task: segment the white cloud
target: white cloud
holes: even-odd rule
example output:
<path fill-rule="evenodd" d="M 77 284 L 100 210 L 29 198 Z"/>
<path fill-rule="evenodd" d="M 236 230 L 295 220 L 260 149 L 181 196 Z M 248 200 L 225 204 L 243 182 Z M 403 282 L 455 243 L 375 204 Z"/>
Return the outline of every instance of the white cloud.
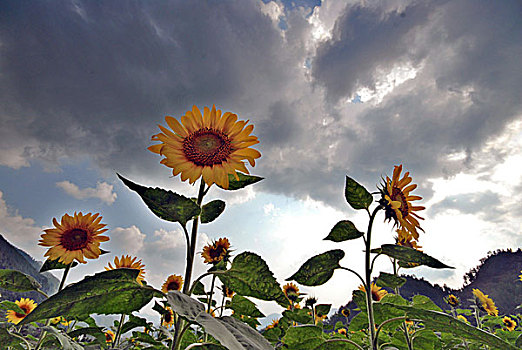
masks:
<path fill-rule="evenodd" d="M 111 230 L 109 234 L 110 240 L 108 245 L 109 247 L 114 246 L 119 250 L 123 250 L 124 254 L 128 254 L 135 255 L 143 248 L 146 235 L 142 233 L 138 227 L 134 225 L 130 227 L 126 228 L 121 227 L 117 227 Z"/>
<path fill-rule="evenodd" d="M 66 193 L 72 196 L 77 199 L 82 199 L 97 198 L 106 203 L 110 205 L 116 200 L 117 194 L 113 192 L 113 186 L 105 182 L 97 182 L 96 188 L 87 188 L 81 189 L 75 184 L 69 181 L 56 182 L 56 186 L 63 189 Z"/>

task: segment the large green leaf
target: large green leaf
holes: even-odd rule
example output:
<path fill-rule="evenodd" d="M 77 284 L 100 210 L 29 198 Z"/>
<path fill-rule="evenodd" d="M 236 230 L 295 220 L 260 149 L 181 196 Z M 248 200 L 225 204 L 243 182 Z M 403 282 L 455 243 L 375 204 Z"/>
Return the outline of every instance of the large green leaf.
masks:
<path fill-rule="evenodd" d="M 315 306 L 315 312 L 318 316 L 322 316 L 326 315 L 330 312 L 331 306 L 331 304 L 319 304 Z"/>
<path fill-rule="evenodd" d="M 401 287 L 406 281 L 406 279 L 396 275 L 384 272 L 381 272 L 376 282 L 377 285 L 381 287 L 385 287 L 392 288 Z"/>
<path fill-rule="evenodd" d="M 224 211 L 225 207 L 225 202 L 221 200 L 214 200 L 202 206 L 201 210 L 200 219 L 201 223 L 209 223 L 213 221 Z"/>
<path fill-rule="evenodd" d="M 83 350 L 84 348 L 79 344 L 74 341 L 66 334 L 60 331 L 53 327 L 47 326 L 43 326 L 42 329 L 57 338 L 60 343 L 63 350 Z"/>
<path fill-rule="evenodd" d="M 307 260 L 296 273 L 287 279 L 287 281 L 294 280 L 300 284 L 308 286 L 317 286 L 326 283 L 332 276 L 335 269 L 340 268 L 339 262 L 345 255 L 344 251 L 336 249 L 315 256 Z"/>
<path fill-rule="evenodd" d="M 426 254 L 420 251 L 413 248 L 392 244 L 385 244 L 378 248 L 372 250 L 372 253 L 378 253 L 386 255 L 405 263 L 423 265 L 438 269 L 443 268 L 453 268 Z"/>
<path fill-rule="evenodd" d="M 274 300 L 281 304 L 287 304 L 288 302 L 280 286 L 265 262 L 259 255 L 251 252 L 243 252 L 235 257 L 229 270 L 222 272 L 218 270 L 217 275 L 221 282 L 229 288 L 242 296 L 249 296 L 264 300 Z"/>
<path fill-rule="evenodd" d="M 227 190 L 236 190 L 241 189 L 247 186 L 258 182 L 264 179 L 264 178 L 256 176 L 244 174 L 239 172 L 235 172 L 238 176 L 238 181 L 233 174 L 228 174 L 229 186 Z"/>
<path fill-rule="evenodd" d="M 121 334 L 124 334 L 129 331 L 137 327 L 146 327 L 148 324 L 147 320 L 144 318 L 132 315 L 129 315 L 129 320 L 122 325 Z"/>
<path fill-rule="evenodd" d="M 59 269 L 63 269 L 67 268 L 68 265 L 65 264 L 60 262 L 59 261 L 58 259 L 52 260 L 49 257 L 42 266 L 39 272 L 43 272 L 53 270 Z M 71 268 L 72 267 L 78 266 L 78 262 L 74 261 L 73 260 Z"/>
<path fill-rule="evenodd" d="M 16 312 L 21 314 L 25 314 L 25 311 L 22 309 L 14 302 L 6 300 L 4 300 L 0 302 L 0 310 L 12 310 Z"/>
<path fill-rule="evenodd" d="M 283 316 L 293 321 L 297 322 L 301 324 L 307 324 L 311 323 L 313 319 L 311 309 L 304 308 L 306 309 L 299 309 L 287 310 L 283 311 Z"/>
<path fill-rule="evenodd" d="M 19 292 L 37 291 L 41 286 L 33 277 L 16 270 L 8 269 L 0 270 L 0 287 L 10 291 Z"/>
<path fill-rule="evenodd" d="M 191 199 L 173 192 L 159 188 L 146 187 L 135 183 L 117 174 L 124 184 L 132 190 L 138 193 L 149 208 L 155 215 L 162 219 L 173 222 L 178 222 L 184 225 L 195 216 L 199 215 L 201 211 L 200 207 Z"/>
<path fill-rule="evenodd" d="M 256 318 L 265 317 L 265 315 L 255 306 L 257 305 L 245 297 L 237 294 L 235 294 L 232 299 L 227 305 L 227 307 L 233 310 L 235 314 L 248 316 Z"/>
<path fill-rule="evenodd" d="M 329 234 L 324 240 L 330 240 L 336 242 L 340 242 L 348 240 L 355 239 L 362 237 L 364 233 L 359 231 L 351 221 L 347 220 L 342 220 L 337 223 L 332 229 Z"/>
<path fill-rule="evenodd" d="M 211 335 L 225 347 L 230 350 L 273 350 L 273 348 L 267 340 L 258 332 L 249 326 L 233 317 L 227 316 L 219 318 L 213 317 L 205 311 L 205 305 L 184 294 L 177 291 L 172 291 L 167 294 L 167 299 L 173 310 L 178 314 L 187 319 L 200 325 Z"/>
<path fill-rule="evenodd" d="M 22 339 L 15 336 L 10 333 L 8 329 L 1 326 L 0 327 L 0 344 L 7 349 L 12 346 L 15 349 L 25 349 L 25 347 L 22 347 L 19 345 L 24 343 Z"/>
<path fill-rule="evenodd" d="M 41 303 L 26 317 L 20 322 L 23 324 L 59 316 L 63 316 L 68 319 L 75 318 L 81 319 L 87 317 L 91 314 L 129 314 L 142 308 L 154 297 L 163 297 L 162 293 L 149 286 L 139 284 L 136 280 L 140 270 L 125 268 L 120 268 L 99 273 L 86 277 L 81 281 L 71 285 Z"/>
<path fill-rule="evenodd" d="M 103 348 L 107 348 L 106 338 L 104 332 L 98 327 L 87 327 L 83 328 L 80 328 L 72 331 L 68 333 L 69 337 L 73 338 L 77 337 L 81 335 L 89 335 L 94 337 L 99 345 Z"/>
<path fill-rule="evenodd" d="M 300 326 L 290 327 L 283 338 L 284 347 L 293 350 L 344 350 L 359 349 L 354 345 L 350 344 L 347 339 L 329 339 L 329 336 L 319 327 L 311 325 L 304 325 Z"/>
<path fill-rule="evenodd" d="M 350 177 L 346 176 L 345 193 L 345 197 L 349 205 L 356 210 L 361 209 L 368 209 L 370 205 L 371 205 L 373 201 L 373 197 L 365 188 Z"/>

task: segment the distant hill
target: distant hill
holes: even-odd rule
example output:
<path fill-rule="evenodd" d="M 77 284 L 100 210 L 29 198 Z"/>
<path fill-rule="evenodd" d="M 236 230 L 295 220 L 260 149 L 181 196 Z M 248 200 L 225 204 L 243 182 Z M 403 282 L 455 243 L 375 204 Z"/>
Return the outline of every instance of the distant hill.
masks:
<path fill-rule="evenodd" d="M 427 296 L 442 309 L 449 310 L 450 308 L 444 300 L 449 294 L 454 294 L 459 298 L 462 304 L 459 308 L 469 308 L 473 298 L 472 289 L 478 289 L 492 298 L 500 313 L 505 315 L 521 313 L 522 309 L 516 309 L 522 302 L 522 282 L 519 277 L 522 269 L 522 251 L 519 247 L 518 251 L 506 250 L 498 250 L 494 252 L 489 252 L 487 257 L 481 259 L 480 265 L 466 273 L 464 277 L 465 282 L 463 287 L 459 289 L 453 289 L 446 286 L 433 285 L 422 278 L 418 278 L 406 275 L 401 276 L 406 278 L 406 282 L 400 289 L 401 296 L 410 300 L 414 295 L 423 295 Z M 326 322 L 333 325 L 337 322 L 346 322 L 345 318 L 339 314 L 335 314 Z M 344 306 L 351 310 L 350 320 L 358 313 L 355 302 L 351 301 Z"/>
<path fill-rule="evenodd" d="M 39 273 L 42 263 L 34 260 L 29 254 L 11 244 L 0 234 L 0 269 L 12 269 L 20 271 L 33 277 L 42 285 L 41 290 L 50 296 L 58 290 L 59 282 L 60 282 L 55 276 L 48 272 Z M 22 297 L 31 298 L 39 303 L 44 300 L 43 296 L 36 292 L 16 293 L 0 288 L 1 300 L 7 300 L 14 301 Z"/>

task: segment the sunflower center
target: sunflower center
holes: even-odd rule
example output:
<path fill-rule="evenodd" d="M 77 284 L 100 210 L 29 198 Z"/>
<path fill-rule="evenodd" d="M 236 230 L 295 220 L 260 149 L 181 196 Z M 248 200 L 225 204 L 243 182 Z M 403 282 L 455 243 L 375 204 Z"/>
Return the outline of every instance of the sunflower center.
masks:
<path fill-rule="evenodd" d="M 167 323 L 170 323 L 172 320 L 172 314 L 170 312 L 166 312 L 168 313 L 165 313 L 164 317 L 164 321 Z"/>
<path fill-rule="evenodd" d="M 394 187 L 391 195 L 391 199 L 394 201 L 398 201 L 401 203 L 401 207 L 399 209 L 401 212 L 403 218 L 405 218 L 409 213 L 409 208 L 408 203 L 406 197 L 400 188 Z"/>
<path fill-rule="evenodd" d="M 211 166 L 216 164 L 220 164 L 228 158 L 232 150 L 231 143 L 227 135 L 217 130 L 205 127 L 197 131 L 186 137 L 183 141 L 183 152 L 188 160 L 199 166 Z"/>
<path fill-rule="evenodd" d="M 30 311 L 30 308 L 26 305 L 21 305 L 23 306 L 19 306 L 24 312 L 24 314 L 22 314 L 15 312 L 15 316 L 18 318 L 25 318 Z"/>
<path fill-rule="evenodd" d="M 180 289 L 180 285 L 177 281 L 173 281 L 171 282 L 167 285 L 167 289 L 168 291 L 173 290 L 178 290 Z"/>
<path fill-rule="evenodd" d="M 66 231 L 62 236 L 61 243 L 65 249 L 70 251 L 83 249 L 87 246 L 88 242 L 88 234 L 86 230 L 76 228 L 71 230 Z"/>
<path fill-rule="evenodd" d="M 224 247 L 220 246 L 217 246 L 215 247 L 209 251 L 209 254 L 212 259 L 216 259 L 220 257 L 224 254 L 226 253 L 226 249 Z"/>

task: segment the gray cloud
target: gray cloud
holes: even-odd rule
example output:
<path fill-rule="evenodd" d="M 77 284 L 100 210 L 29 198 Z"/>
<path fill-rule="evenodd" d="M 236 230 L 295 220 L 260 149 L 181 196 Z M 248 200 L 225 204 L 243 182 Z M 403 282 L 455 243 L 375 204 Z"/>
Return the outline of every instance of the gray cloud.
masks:
<path fill-rule="evenodd" d="M 508 213 L 506 210 L 501 208 L 502 204 L 498 194 L 489 191 L 481 193 L 472 193 L 453 196 L 449 196 L 439 202 L 432 205 L 426 214 L 433 218 L 437 214 L 445 211 L 454 209 L 464 214 L 471 214 L 481 216 L 487 221 L 498 222 L 502 222 L 502 216 Z"/>

